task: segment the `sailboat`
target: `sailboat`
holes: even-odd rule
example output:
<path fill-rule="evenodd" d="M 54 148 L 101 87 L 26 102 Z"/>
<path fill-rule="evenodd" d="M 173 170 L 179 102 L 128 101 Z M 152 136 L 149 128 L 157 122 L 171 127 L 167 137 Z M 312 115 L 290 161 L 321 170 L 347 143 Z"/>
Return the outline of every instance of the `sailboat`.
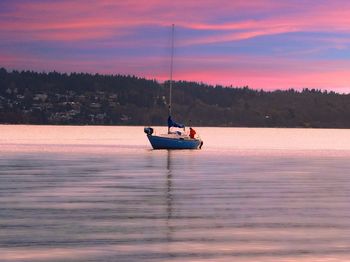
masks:
<path fill-rule="evenodd" d="M 201 149 L 203 142 L 201 139 L 191 127 L 189 134 L 185 132 L 185 125 L 177 123 L 173 120 L 171 115 L 172 95 L 173 60 L 174 54 L 174 23 L 172 26 L 172 38 L 171 55 L 170 78 L 169 98 L 168 117 L 168 133 L 164 134 L 156 135 L 152 127 L 145 127 L 144 130 L 154 150 L 155 149 Z M 173 132 L 172 128 L 179 128 Z M 182 129 L 182 131 L 179 130 Z"/>

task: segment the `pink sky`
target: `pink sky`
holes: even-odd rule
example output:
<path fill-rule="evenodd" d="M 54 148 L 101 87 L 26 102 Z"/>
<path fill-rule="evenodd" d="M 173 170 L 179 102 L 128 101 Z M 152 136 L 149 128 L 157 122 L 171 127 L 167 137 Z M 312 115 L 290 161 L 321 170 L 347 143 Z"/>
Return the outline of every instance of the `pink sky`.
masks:
<path fill-rule="evenodd" d="M 166 1 L 162 0 L 138 1 L 134 0 L 114 1 L 105 0 L 99 1 L 45 1 L 3 0 L 0 4 L 0 66 L 8 69 L 70 72 L 77 71 L 82 72 L 117 74 L 133 74 L 163 81 L 168 78 L 169 70 L 170 25 L 174 23 L 176 27 L 174 78 L 180 80 L 200 81 L 215 84 L 242 86 L 269 90 L 294 88 L 299 89 L 307 87 L 349 92 L 350 74 L 350 2 L 337 0 L 293 1 L 262 0 L 242 1 Z"/>

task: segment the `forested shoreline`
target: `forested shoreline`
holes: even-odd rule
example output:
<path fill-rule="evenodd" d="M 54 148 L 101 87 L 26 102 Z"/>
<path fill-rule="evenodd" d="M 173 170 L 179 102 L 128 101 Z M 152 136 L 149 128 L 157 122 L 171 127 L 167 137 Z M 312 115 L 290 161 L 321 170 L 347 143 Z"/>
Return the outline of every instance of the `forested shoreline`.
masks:
<path fill-rule="evenodd" d="M 163 83 L 134 76 L 75 73 L 68 74 L 55 72 L 9 71 L 1 67 L 0 72 L 0 123 L 5 124 L 102 125 L 165 125 L 167 119 L 169 83 Z M 240 127 L 301 127 L 324 128 L 350 128 L 350 95 L 324 91 L 305 89 L 298 91 L 292 89 L 284 91 L 279 90 L 271 92 L 260 90 L 254 90 L 247 87 L 233 87 L 213 86 L 201 83 L 181 81 L 175 81 L 173 85 L 173 118 L 186 125 L 201 126 Z"/>

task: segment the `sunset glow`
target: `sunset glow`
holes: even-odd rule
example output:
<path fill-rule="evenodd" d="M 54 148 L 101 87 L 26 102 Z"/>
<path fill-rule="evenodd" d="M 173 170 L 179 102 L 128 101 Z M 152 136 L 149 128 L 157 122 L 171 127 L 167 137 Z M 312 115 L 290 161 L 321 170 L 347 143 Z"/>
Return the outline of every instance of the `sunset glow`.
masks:
<path fill-rule="evenodd" d="M 144 1 L 133 0 L 115 1 L 109 0 L 91 1 L 69 0 L 55 1 L 35 0 L 31 1 L 17 0 L 1 0 L 0 5 L 0 66 L 7 69 L 43 71 L 80 72 L 115 74 L 130 74 L 163 81 L 169 78 L 170 26 L 175 23 L 175 60 L 174 79 L 237 86 L 248 86 L 252 88 L 270 90 L 296 88 L 294 89 L 311 88 L 333 90 L 339 92 L 350 92 L 350 2 L 343 0 L 326 1 L 322 0 L 311 1 L 289 0 L 285 1 L 271 0 L 229 1 L 206 0 L 200 1 L 189 0 L 183 1 L 154 0 Z"/>

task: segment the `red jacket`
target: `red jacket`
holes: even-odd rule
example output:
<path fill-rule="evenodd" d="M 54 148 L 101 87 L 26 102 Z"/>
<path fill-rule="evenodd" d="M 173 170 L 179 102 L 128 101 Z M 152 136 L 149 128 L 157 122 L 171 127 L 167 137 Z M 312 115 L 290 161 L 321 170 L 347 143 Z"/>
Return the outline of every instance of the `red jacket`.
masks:
<path fill-rule="evenodd" d="M 190 134 L 189 135 L 191 139 L 192 137 L 192 140 L 195 136 L 196 135 L 196 131 L 194 129 L 190 128 Z"/>

